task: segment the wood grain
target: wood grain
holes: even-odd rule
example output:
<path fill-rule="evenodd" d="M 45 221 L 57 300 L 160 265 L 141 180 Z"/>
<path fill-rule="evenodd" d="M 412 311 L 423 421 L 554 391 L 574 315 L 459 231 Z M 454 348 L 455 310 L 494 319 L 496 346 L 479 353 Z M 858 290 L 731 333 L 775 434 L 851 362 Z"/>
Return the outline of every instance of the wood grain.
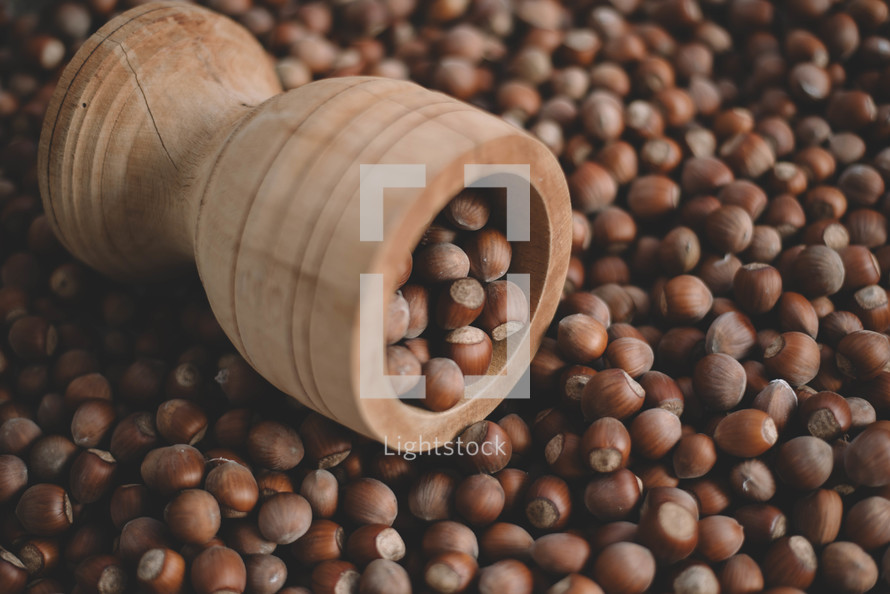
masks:
<path fill-rule="evenodd" d="M 397 262 L 419 242 L 422 231 L 464 183 L 464 164 L 529 164 L 531 173 L 532 241 L 515 244 L 513 272 L 531 273 L 531 323 L 525 339 L 534 353 L 557 307 L 567 268 L 572 234 L 567 186 L 557 161 L 543 145 L 499 118 L 409 82 L 365 77 L 328 78 L 282 94 L 268 56 L 250 35 L 234 22 L 194 5 L 164 2 L 143 5 L 112 20 L 85 44 L 66 69 L 48 110 L 40 143 L 40 186 L 48 217 L 61 242 L 79 258 L 100 271 L 119 278 L 142 281 L 174 274 L 196 264 L 214 313 L 237 349 L 270 382 L 310 407 L 377 440 L 450 439 L 465 426 L 485 416 L 498 404 L 498 398 L 470 398 L 451 410 L 438 414 L 391 399 L 359 399 L 359 386 L 373 389 L 371 374 L 359 372 L 383 364 L 384 345 L 359 333 L 359 279 L 361 273 L 381 273 L 393 291 Z M 376 163 L 423 163 L 426 168 L 427 187 L 389 190 L 384 201 L 385 239 L 380 243 L 359 241 L 359 165 Z M 507 394 L 526 366 L 507 366 L 503 345 L 497 345 L 491 375 L 469 386 L 467 396 Z M 383 313 L 382 294 L 371 306 Z"/>

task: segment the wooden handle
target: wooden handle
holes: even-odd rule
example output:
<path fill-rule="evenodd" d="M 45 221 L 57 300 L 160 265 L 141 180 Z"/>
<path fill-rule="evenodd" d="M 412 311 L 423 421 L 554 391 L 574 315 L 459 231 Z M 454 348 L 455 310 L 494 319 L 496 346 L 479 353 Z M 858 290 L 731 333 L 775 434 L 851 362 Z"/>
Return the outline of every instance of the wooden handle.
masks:
<path fill-rule="evenodd" d="M 531 322 L 525 338 L 534 353 L 556 309 L 568 266 L 571 232 L 569 194 L 558 162 L 542 144 L 504 121 L 464 103 L 404 81 L 363 77 L 328 78 L 282 94 L 269 58 L 247 31 L 228 19 L 192 4 L 164 2 L 143 5 L 113 19 L 84 44 L 64 73 L 46 115 L 39 151 L 40 184 L 47 216 L 62 243 L 79 258 L 100 271 L 119 278 L 144 280 L 168 275 L 196 263 L 214 313 L 237 349 L 270 382 L 314 409 L 370 437 L 393 444 L 418 439 L 447 441 L 465 426 L 485 416 L 499 401 L 495 398 L 469 399 L 449 411 L 437 414 L 391 399 L 360 399 L 359 387 L 371 380 L 367 369 L 383 368 L 384 344 L 359 337 L 360 274 L 382 272 L 391 294 L 398 265 L 419 241 L 422 231 L 464 183 L 464 164 L 528 164 L 531 178 L 531 241 L 514 244 L 516 271 L 530 273 Z M 413 164 L 426 167 L 426 187 L 386 190 L 383 242 L 361 242 L 359 230 L 359 187 L 361 164 Z M 525 369 L 513 370 L 501 348 L 489 376 L 467 387 L 467 396 L 506 394 Z M 383 311 L 383 294 L 373 297 L 372 311 Z"/>

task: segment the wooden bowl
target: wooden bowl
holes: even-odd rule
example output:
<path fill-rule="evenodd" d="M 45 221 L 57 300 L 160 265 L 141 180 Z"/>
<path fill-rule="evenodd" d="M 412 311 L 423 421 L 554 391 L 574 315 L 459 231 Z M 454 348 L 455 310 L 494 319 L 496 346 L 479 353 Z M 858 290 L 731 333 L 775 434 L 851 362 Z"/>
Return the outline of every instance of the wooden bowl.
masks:
<path fill-rule="evenodd" d="M 541 143 L 495 116 L 409 82 L 367 77 L 323 79 L 283 94 L 268 55 L 246 30 L 227 18 L 188 3 L 160 2 L 134 8 L 109 22 L 83 45 L 63 74 L 46 115 L 39 150 L 40 185 L 47 216 L 61 242 L 79 259 L 113 277 L 140 281 L 167 276 L 196 265 L 214 313 L 238 351 L 265 379 L 306 405 L 370 437 L 411 450 L 429 449 L 428 442 L 448 440 L 464 427 L 489 413 L 526 370 L 522 351 L 534 353 L 557 307 L 568 265 L 572 216 L 566 183 L 556 159 Z M 394 291 L 396 271 L 446 202 L 464 187 L 465 164 L 529 165 L 531 241 L 514 243 L 514 271 L 530 274 L 530 324 L 515 352 L 498 347 L 488 376 L 468 386 L 466 400 L 447 412 L 434 413 L 396 399 L 359 397 L 380 391 L 385 349 L 382 341 L 359 330 L 360 310 L 383 313 L 384 295 Z M 426 187 L 387 189 L 383 201 L 384 241 L 359 241 L 361 164 L 423 164 Z M 361 274 L 383 274 L 384 291 L 360 299 Z"/>

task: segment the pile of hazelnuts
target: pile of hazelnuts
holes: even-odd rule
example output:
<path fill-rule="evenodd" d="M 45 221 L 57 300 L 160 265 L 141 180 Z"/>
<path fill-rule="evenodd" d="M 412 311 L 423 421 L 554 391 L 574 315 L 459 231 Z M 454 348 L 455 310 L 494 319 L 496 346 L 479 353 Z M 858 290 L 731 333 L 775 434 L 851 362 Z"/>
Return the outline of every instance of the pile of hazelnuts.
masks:
<path fill-rule="evenodd" d="M 113 284 L 72 259 L 56 240 L 41 210 L 35 160 L 43 115 L 62 66 L 101 24 L 141 0 L 0 1 L 0 405 L 0 593 L 337 593 L 772 594 L 885 592 L 890 588 L 890 253 L 887 224 L 890 206 L 890 10 L 884 0 L 347 0 L 207 0 L 202 3 L 239 21 L 267 47 L 286 89 L 323 77 L 358 74 L 407 78 L 458 97 L 528 130 L 556 154 L 570 183 L 573 248 L 563 299 L 531 367 L 532 399 L 509 400 L 459 434 L 462 450 L 401 457 L 301 406 L 266 383 L 235 352 L 213 317 L 196 277 L 161 286 Z M 471 188 L 451 202 L 418 244 L 387 316 L 391 374 L 407 359 L 407 377 L 427 371 L 427 407 L 440 411 L 458 402 L 466 377 L 487 372 L 490 355 L 469 350 L 528 328 L 527 311 L 492 308 L 512 295 L 503 271 L 522 270 L 521 254 L 502 239 L 497 197 Z M 454 377 L 437 395 L 433 375 Z"/>
<path fill-rule="evenodd" d="M 468 377 L 486 375 L 492 363 L 493 343 L 499 343 L 526 328 L 529 314 L 528 298 L 522 288 L 505 277 L 510 269 L 512 258 L 512 247 L 505 234 L 503 218 L 496 192 L 479 189 L 465 189 L 449 201 L 439 218 L 426 229 L 418 247 L 403 267 L 398 282 L 399 288 L 389 301 L 385 319 L 385 339 L 387 343 L 387 370 L 397 394 L 404 395 L 417 386 L 421 375 L 425 376 L 424 399 L 405 398 L 406 402 L 421 403 L 432 411 L 448 410 L 463 399 Z"/>

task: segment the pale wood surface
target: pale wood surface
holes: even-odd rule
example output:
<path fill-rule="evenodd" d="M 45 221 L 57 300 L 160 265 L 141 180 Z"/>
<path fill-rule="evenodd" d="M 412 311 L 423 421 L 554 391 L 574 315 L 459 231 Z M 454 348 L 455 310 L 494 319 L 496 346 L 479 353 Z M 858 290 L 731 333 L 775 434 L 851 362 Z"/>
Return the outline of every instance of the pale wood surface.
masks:
<path fill-rule="evenodd" d="M 46 211 L 61 241 L 80 259 L 111 276 L 141 280 L 167 275 L 195 262 L 216 316 L 238 350 L 270 382 L 307 405 L 374 439 L 447 439 L 497 406 L 498 399 L 471 399 L 444 413 L 435 413 L 393 400 L 358 399 L 360 363 L 383 365 L 384 345 L 359 338 L 359 274 L 384 273 L 392 291 L 397 262 L 417 243 L 424 228 L 463 184 L 465 163 L 531 164 L 533 241 L 514 245 L 514 271 L 532 274 L 530 331 L 525 337 L 534 352 L 555 311 L 567 269 L 571 237 L 570 202 L 559 163 L 543 145 L 495 116 L 409 82 L 361 77 L 322 80 L 283 94 L 266 55 L 249 34 L 231 21 L 194 5 L 165 2 L 144 5 L 115 18 L 90 39 L 65 71 L 46 117 L 40 147 L 40 182 Z M 424 163 L 427 171 L 427 187 L 386 191 L 384 243 L 359 242 L 359 165 L 374 163 Z M 490 376 L 468 387 L 468 395 L 506 393 L 519 377 L 516 373 Z M 503 348 L 497 349 L 493 369 L 504 369 Z"/>

